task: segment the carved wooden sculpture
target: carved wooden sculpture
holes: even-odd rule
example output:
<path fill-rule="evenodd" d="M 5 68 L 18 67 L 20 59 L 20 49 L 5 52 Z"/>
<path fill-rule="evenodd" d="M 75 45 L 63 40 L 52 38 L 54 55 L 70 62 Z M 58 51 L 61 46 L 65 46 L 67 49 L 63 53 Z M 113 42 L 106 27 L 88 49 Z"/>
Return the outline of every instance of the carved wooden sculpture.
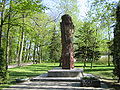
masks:
<path fill-rule="evenodd" d="M 72 44 L 73 35 L 72 37 L 74 30 L 74 26 L 71 18 L 68 14 L 64 14 L 66 15 L 63 15 L 61 19 L 62 19 L 62 22 L 60 23 L 61 27 L 61 35 L 62 49 L 61 59 L 62 63 L 62 69 L 70 69 L 74 68 L 74 56 L 73 43 Z"/>

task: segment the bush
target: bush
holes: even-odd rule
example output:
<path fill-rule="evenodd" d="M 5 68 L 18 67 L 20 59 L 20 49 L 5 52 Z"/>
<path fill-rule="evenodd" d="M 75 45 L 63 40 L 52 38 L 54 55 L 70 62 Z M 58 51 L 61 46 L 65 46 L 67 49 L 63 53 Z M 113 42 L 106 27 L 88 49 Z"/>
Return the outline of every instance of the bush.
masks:
<path fill-rule="evenodd" d="M 96 63 L 95 64 L 101 65 L 105 64 L 103 65 L 107 65 L 108 63 L 108 57 L 107 56 L 99 58 L 99 60 L 94 62 Z M 112 61 L 113 59 L 111 55 L 110 60 L 111 65 L 112 63 Z"/>

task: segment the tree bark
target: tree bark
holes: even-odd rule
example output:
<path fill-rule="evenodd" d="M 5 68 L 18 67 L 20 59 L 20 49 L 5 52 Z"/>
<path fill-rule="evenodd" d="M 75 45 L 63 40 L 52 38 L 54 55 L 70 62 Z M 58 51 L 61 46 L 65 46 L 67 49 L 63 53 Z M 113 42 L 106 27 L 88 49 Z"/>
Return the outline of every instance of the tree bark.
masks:
<path fill-rule="evenodd" d="M 16 56 L 15 63 L 18 63 L 19 55 L 19 50 L 20 42 L 18 38 L 18 41 L 16 49 Z"/>
<path fill-rule="evenodd" d="M 26 62 L 25 58 L 26 54 L 26 40 L 24 40 L 24 44 L 23 48 L 22 59 L 23 62 Z"/>
<path fill-rule="evenodd" d="M 7 69 L 7 63 L 5 59 L 4 61 L 4 49 L 2 47 L 2 32 L 4 20 L 4 15 L 5 11 L 4 13 L 5 9 L 6 0 L 2 0 L 1 7 L 1 14 L 0 18 L 1 16 L 0 29 L 0 83 L 6 83 L 8 78 L 8 76 L 7 72 L 8 74 Z"/>
<path fill-rule="evenodd" d="M 119 2 L 117 7 L 116 10 L 116 26 L 114 30 L 114 34 L 113 47 L 113 61 L 114 67 L 115 67 L 113 71 L 114 75 L 116 75 L 120 80 L 120 40 L 119 42 L 120 38 L 120 2 Z M 119 81 L 119 80 L 118 79 L 118 81 Z"/>
<path fill-rule="evenodd" d="M 26 44 L 27 49 L 26 47 L 25 52 L 25 59 L 24 57 L 26 63 L 27 61 L 28 63 L 28 57 L 29 51 L 28 46 L 29 48 L 29 44 Z"/>
<path fill-rule="evenodd" d="M 0 30 L 0 47 L 2 47 L 2 29 L 4 21 L 4 12 L 6 0 L 2 0 L 2 4 L 1 13 L 1 17 Z"/>
<path fill-rule="evenodd" d="M 12 44 L 13 41 L 11 37 L 9 37 L 9 64 L 13 62 L 13 60 L 15 60 L 17 58 L 13 59 L 13 58 L 12 55 L 13 57 L 12 51 L 12 47 L 13 49 Z"/>
<path fill-rule="evenodd" d="M 8 26 L 6 38 L 7 38 L 6 43 L 6 63 L 7 61 L 6 70 L 8 68 L 9 58 L 9 49 L 10 51 L 9 46 L 9 38 L 10 26 L 11 13 L 11 0 L 10 3 L 9 11 L 8 20 Z"/>
<path fill-rule="evenodd" d="M 27 61 L 28 60 L 29 62 L 31 55 L 30 57 L 31 51 L 30 53 L 31 47 L 31 40 L 30 42 L 29 49 L 28 53 L 29 52 Z"/>
<path fill-rule="evenodd" d="M 41 59 L 40 52 L 40 46 L 38 44 L 37 48 L 38 60 L 39 63 L 41 63 Z"/>
<path fill-rule="evenodd" d="M 36 54 L 36 42 L 34 46 L 33 57 L 33 64 L 35 64 Z"/>
<path fill-rule="evenodd" d="M 20 48 L 19 53 L 18 66 L 22 66 L 20 65 L 22 61 L 22 56 L 24 43 L 24 14 L 22 15 L 23 17 L 23 25 L 21 35 Z"/>

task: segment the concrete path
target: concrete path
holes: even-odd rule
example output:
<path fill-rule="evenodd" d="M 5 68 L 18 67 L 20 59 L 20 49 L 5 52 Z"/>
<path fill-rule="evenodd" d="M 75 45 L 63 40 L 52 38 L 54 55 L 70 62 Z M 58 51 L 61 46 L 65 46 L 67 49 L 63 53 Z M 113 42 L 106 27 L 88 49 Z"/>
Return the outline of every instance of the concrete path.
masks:
<path fill-rule="evenodd" d="M 21 66 L 33 65 L 32 64 L 34 63 L 32 62 L 28 63 L 22 63 Z M 19 66 L 16 64 L 12 64 L 14 65 L 8 65 L 8 68 L 14 68 Z"/>
<path fill-rule="evenodd" d="M 75 78 L 71 77 L 73 78 L 67 77 L 69 78 L 65 77 L 61 77 L 63 78 L 57 77 L 47 77 L 47 74 L 43 74 L 41 75 L 36 77 L 31 79 L 31 80 L 25 82 L 19 83 L 15 85 L 13 85 L 8 88 L 4 88 L 3 90 L 115 90 L 113 89 L 108 88 L 106 84 L 102 83 L 101 84 L 101 88 L 87 87 L 80 87 L 80 78 Z"/>
<path fill-rule="evenodd" d="M 3 90 L 112 90 L 114 89 L 100 88 L 86 87 L 80 87 L 80 82 L 62 82 L 58 81 L 60 82 L 56 81 L 41 81 L 35 82 L 37 81 L 33 82 L 30 81 L 26 82 L 16 85 L 10 86 L 11 87 Z"/>

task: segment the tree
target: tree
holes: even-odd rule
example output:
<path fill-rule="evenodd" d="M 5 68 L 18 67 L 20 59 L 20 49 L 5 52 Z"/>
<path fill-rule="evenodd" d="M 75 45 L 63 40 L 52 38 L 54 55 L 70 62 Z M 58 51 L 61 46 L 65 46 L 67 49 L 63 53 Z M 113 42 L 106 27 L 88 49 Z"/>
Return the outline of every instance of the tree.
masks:
<path fill-rule="evenodd" d="M 96 30 L 96 29 L 93 23 L 88 22 L 84 22 L 82 26 L 81 25 L 81 29 L 80 27 L 79 29 L 75 37 L 76 37 L 76 39 L 75 43 L 77 46 L 76 51 L 74 52 L 76 52 L 75 56 L 78 58 L 82 59 L 84 63 L 84 67 L 86 66 L 86 62 L 91 62 L 91 68 L 92 66 L 92 62 L 96 60 L 98 60 L 100 52 L 99 54 L 99 52 L 98 47 L 99 49 L 98 44 L 100 43 L 96 43 L 99 41 L 97 39 L 98 37 L 96 33 L 97 33 Z"/>
<path fill-rule="evenodd" d="M 20 59 L 22 59 L 21 56 L 22 58 L 23 49 L 24 43 L 23 45 L 24 39 L 24 34 L 25 30 L 24 27 L 27 26 L 24 21 L 26 17 L 32 15 L 32 12 L 37 13 L 41 13 L 44 8 L 40 2 L 41 1 L 35 0 L 36 1 L 30 0 L 21 0 L 23 1 L 17 0 L 1 0 L 0 3 L 0 13 L 1 11 L 0 20 L 0 53 L 1 51 L 0 58 L 1 58 L 0 65 L 0 83 L 4 83 L 6 82 L 7 74 L 7 65 L 9 58 L 10 54 L 12 56 L 11 54 L 13 54 L 12 52 L 16 53 L 14 51 L 10 51 L 12 50 L 8 47 L 12 47 L 14 46 L 11 46 L 15 44 L 11 44 L 10 39 L 11 38 L 12 38 L 11 42 L 12 40 L 16 40 L 15 43 L 17 40 L 15 39 L 19 38 L 13 39 L 12 35 L 11 36 L 8 34 L 12 33 L 13 34 L 15 32 L 10 31 L 11 27 L 13 30 L 13 26 L 17 26 L 18 29 L 19 27 L 19 31 L 21 27 L 22 28 L 21 37 L 21 43 L 18 44 L 20 44 L 20 49 L 18 45 L 18 49 L 19 48 L 17 53 L 20 52 L 19 55 Z M 4 54 L 6 57 L 6 59 L 4 59 Z M 8 26 L 6 29 L 7 24 Z M 19 40 L 17 41 L 19 42 Z M 4 53 L 5 51 L 5 55 Z M 26 15 L 23 15 L 24 14 Z"/>
<path fill-rule="evenodd" d="M 113 47 L 113 61 L 114 67 L 115 67 L 113 71 L 114 75 L 116 75 L 118 78 L 118 82 L 120 82 L 120 41 L 119 43 L 120 37 L 120 0 L 119 2 L 116 9 L 116 25 L 114 30 L 114 34 Z"/>
<path fill-rule="evenodd" d="M 114 19 L 115 13 L 115 8 L 117 3 L 115 2 L 117 1 L 102 0 L 89 0 L 89 1 L 91 4 L 91 10 L 89 12 L 91 13 L 90 16 L 93 22 L 95 22 L 97 26 L 99 31 L 102 35 L 100 36 L 102 36 L 101 40 L 100 49 L 101 53 L 104 53 L 108 55 L 108 66 L 110 66 L 110 61 L 111 63 L 110 57 L 110 53 L 111 53 L 109 48 L 109 44 L 108 43 L 112 40 L 113 36 L 113 27 L 115 23 L 115 17 Z"/>
<path fill-rule="evenodd" d="M 50 56 L 51 62 L 58 62 L 60 60 L 61 52 L 61 45 L 60 36 L 57 30 L 56 29 L 56 25 L 54 25 L 53 29 L 54 27 L 53 32 L 51 40 L 51 43 L 49 49 L 50 47 Z"/>
<path fill-rule="evenodd" d="M 7 67 L 7 61 L 5 61 L 4 56 L 4 50 L 2 46 L 2 38 L 3 26 L 5 18 L 5 9 L 6 5 L 5 7 L 6 1 L 7 0 L 2 0 L 1 4 L 0 2 L 1 8 L 1 15 L 0 28 L 0 83 L 6 83 L 7 81 L 8 76 Z"/>

